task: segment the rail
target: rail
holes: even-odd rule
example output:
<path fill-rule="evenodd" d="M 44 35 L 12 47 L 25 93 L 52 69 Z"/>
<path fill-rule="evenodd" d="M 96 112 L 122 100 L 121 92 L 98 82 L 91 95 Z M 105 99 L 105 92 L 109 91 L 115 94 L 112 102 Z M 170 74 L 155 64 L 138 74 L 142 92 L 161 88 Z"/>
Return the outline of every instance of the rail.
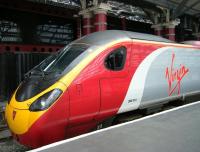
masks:
<path fill-rule="evenodd" d="M 5 105 L 2 105 L 0 108 L 0 143 L 3 142 L 5 142 L 11 139 L 12 139 L 12 137 L 7 125 L 5 119 Z"/>

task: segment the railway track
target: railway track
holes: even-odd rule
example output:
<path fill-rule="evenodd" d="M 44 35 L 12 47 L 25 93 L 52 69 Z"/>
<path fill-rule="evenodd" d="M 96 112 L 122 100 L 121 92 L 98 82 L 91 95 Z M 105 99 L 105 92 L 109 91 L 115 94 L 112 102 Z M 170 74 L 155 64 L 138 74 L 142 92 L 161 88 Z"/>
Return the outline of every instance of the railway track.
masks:
<path fill-rule="evenodd" d="M 0 125 L 0 132 L 5 130 L 8 129 L 7 125 L 3 124 L 4 125 Z"/>
<path fill-rule="evenodd" d="M 11 133 L 9 130 L 7 125 L 6 124 L 5 118 L 4 115 L 4 110 L 1 110 L 0 113 L 0 152 L 22 152 L 30 150 L 30 149 L 18 143 L 17 141 L 13 140 Z M 0 108 L 3 109 L 5 108 Z"/>
<path fill-rule="evenodd" d="M 6 124 L 4 114 L 4 108 L 1 108 L 0 113 L 0 143 L 5 142 L 12 139 L 12 137 L 7 125 Z"/>

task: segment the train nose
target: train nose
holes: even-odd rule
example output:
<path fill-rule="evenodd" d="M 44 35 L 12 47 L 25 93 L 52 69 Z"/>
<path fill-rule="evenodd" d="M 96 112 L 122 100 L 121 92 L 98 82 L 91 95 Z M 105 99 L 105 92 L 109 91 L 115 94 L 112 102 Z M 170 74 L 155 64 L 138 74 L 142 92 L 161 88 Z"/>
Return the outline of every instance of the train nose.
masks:
<path fill-rule="evenodd" d="M 28 110 L 24 109 L 18 109 L 11 106 L 13 105 L 7 104 L 5 114 L 7 122 L 8 125 L 11 131 L 16 134 L 21 134 L 25 133 L 28 129 L 29 123 L 29 115 L 30 115 Z"/>
<path fill-rule="evenodd" d="M 15 98 L 15 94 L 14 94 L 10 102 L 6 105 L 5 114 L 6 120 L 9 128 L 12 132 L 13 133 L 19 135 L 26 133 L 34 122 L 44 113 L 44 111 L 38 112 L 32 112 L 29 110 L 30 102 L 31 101 L 21 102 L 17 102 Z"/>

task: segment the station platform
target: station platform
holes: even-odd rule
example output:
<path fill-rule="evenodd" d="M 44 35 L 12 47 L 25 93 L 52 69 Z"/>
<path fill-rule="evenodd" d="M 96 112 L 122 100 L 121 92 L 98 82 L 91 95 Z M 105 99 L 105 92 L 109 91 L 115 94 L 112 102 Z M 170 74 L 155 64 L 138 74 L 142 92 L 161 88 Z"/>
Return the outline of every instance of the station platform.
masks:
<path fill-rule="evenodd" d="M 34 150 L 32 151 L 52 152 L 56 151 L 63 152 L 80 152 L 103 152 L 101 151 L 110 152 L 161 152 L 199 152 L 200 136 L 200 101 L 194 103 L 186 105 L 172 109 L 159 113 L 129 122 L 90 133 L 83 135 L 59 142 L 49 145 Z"/>

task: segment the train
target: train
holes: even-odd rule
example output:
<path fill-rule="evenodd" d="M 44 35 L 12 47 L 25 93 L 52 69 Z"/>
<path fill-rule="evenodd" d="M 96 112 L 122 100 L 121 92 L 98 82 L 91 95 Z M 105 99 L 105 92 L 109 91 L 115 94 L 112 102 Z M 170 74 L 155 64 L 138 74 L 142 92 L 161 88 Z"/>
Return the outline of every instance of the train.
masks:
<path fill-rule="evenodd" d="M 179 44 L 158 36 L 133 32 L 116 30 L 108 30 L 106 31 L 92 33 L 74 41 L 63 48 L 57 53 L 51 55 L 27 73 L 24 79 L 20 84 L 6 105 L 5 115 L 8 126 L 10 129 L 14 138 L 20 143 L 28 147 L 35 148 L 61 140 L 69 138 L 92 131 L 102 124 L 110 120 L 114 121 L 117 116 L 140 109 L 146 109 L 157 105 L 161 105 L 171 101 L 200 94 L 200 47 L 189 44 Z"/>

